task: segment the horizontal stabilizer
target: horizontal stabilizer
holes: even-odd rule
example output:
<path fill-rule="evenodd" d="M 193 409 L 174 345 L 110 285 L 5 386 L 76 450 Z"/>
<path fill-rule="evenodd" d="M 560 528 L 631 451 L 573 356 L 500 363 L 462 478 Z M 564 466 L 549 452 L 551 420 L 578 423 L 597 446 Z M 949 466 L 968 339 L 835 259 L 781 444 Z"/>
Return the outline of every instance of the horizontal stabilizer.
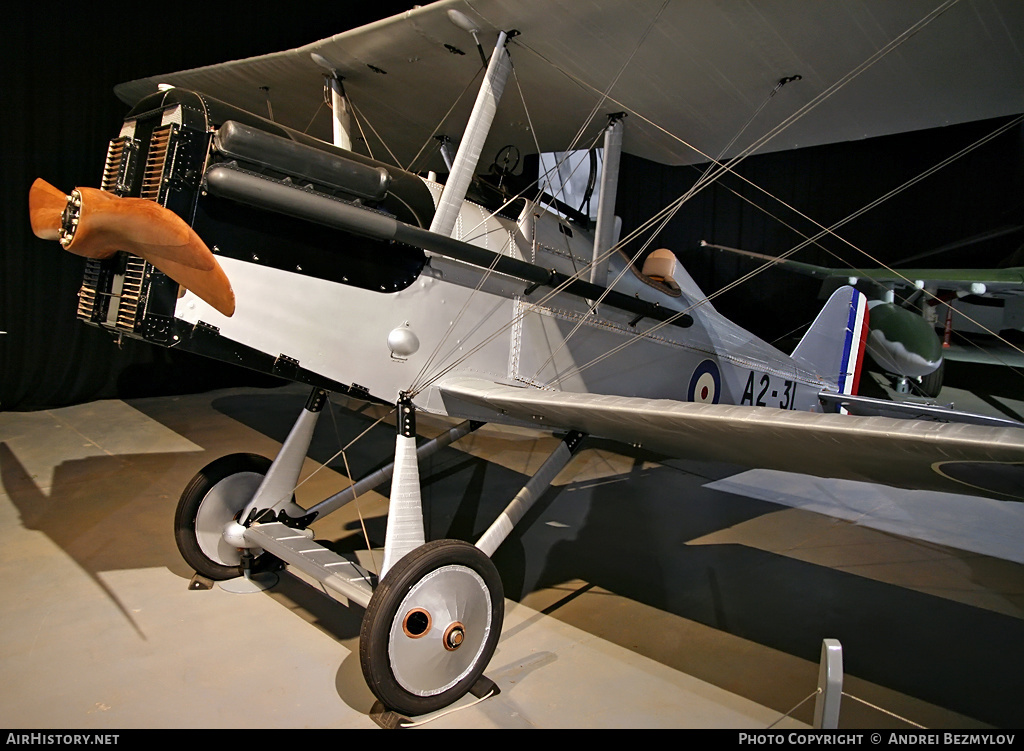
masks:
<path fill-rule="evenodd" d="M 851 415 L 870 416 L 879 416 L 903 419 L 931 420 L 936 422 L 987 425 L 1024 429 L 1024 423 L 1016 420 L 960 411 L 936 405 L 920 404 L 913 402 L 898 402 L 870 397 L 821 392 L 818 400 L 830 411 L 837 411 L 841 408 Z"/>

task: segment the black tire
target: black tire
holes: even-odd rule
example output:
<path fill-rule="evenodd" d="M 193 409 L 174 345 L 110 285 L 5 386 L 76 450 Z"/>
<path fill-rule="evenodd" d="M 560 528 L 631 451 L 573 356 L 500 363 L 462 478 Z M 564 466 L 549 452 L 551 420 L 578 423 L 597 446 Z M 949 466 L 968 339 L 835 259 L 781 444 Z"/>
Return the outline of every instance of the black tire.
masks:
<path fill-rule="evenodd" d="M 466 694 L 478 680 L 489 663 L 500 636 L 504 612 L 504 597 L 500 576 L 490 559 L 475 546 L 459 540 L 438 540 L 419 546 L 396 563 L 380 582 L 372 597 L 362 620 L 360 636 L 360 660 L 365 680 L 376 697 L 389 709 L 412 716 L 425 714 L 446 707 Z M 445 598 L 444 605 L 419 607 L 417 600 L 424 593 L 436 599 L 437 587 L 457 589 L 462 596 Z M 407 628 L 417 614 L 420 619 L 419 632 L 414 634 Z M 451 647 L 453 630 L 458 643 Z"/>
<path fill-rule="evenodd" d="M 919 385 L 917 387 L 922 395 L 929 398 L 937 398 L 942 388 L 944 378 L 945 360 L 943 360 L 937 369 L 931 373 L 921 377 Z"/>
<path fill-rule="evenodd" d="M 183 491 L 176 510 L 174 523 L 177 546 L 183 558 L 198 573 L 217 582 L 242 576 L 241 559 L 237 549 L 230 549 L 219 537 L 219 530 L 232 519 L 236 518 L 252 498 L 270 467 L 271 460 L 255 454 L 239 453 L 225 456 L 212 462 L 198 472 Z"/>

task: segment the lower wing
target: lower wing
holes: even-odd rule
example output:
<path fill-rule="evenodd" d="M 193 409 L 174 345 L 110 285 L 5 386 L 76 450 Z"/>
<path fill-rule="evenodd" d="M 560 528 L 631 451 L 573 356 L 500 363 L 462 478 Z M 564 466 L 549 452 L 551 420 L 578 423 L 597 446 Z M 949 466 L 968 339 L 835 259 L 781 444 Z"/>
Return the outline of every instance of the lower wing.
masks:
<path fill-rule="evenodd" d="M 645 448 L 678 458 L 724 462 L 750 468 L 766 468 L 819 476 L 875 482 L 900 487 L 980 495 L 1007 500 L 1024 501 L 1024 431 L 1018 428 L 779 410 L 766 408 L 550 391 L 504 385 L 473 378 L 452 378 L 439 386 L 446 412 L 473 419 L 527 424 L 547 430 L 575 430 Z"/>

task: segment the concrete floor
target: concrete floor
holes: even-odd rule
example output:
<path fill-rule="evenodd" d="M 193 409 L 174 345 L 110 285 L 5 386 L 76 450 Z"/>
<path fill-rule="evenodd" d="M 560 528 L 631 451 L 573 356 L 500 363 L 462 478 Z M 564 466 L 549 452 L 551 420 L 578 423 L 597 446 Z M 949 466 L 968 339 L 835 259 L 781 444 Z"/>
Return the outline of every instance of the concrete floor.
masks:
<path fill-rule="evenodd" d="M 822 638 L 840 639 L 846 674 L 840 728 L 1017 727 L 1024 721 L 1024 564 L 948 545 L 933 534 L 925 542 L 872 526 L 867 513 L 840 519 L 793 503 L 792 483 L 766 501 L 764 488 L 782 488 L 782 480 L 647 455 L 591 440 L 494 556 L 508 597 L 502 639 L 487 671 L 502 693 L 478 704 L 466 699 L 423 726 L 453 728 L 694 727 L 737 728 L 802 727 L 811 722 Z M 362 609 L 347 608 L 289 571 L 269 591 L 241 594 L 228 587 L 189 591 L 191 572 L 175 548 L 172 521 L 179 493 L 198 469 L 221 455 L 245 450 L 273 457 L 306 398 L 304 388 L 236 389 L 189 396 L 92 403 L 58 410 L 0 414 L 0 614 L 0 717 L 4 726 L 23 728 L 232 728 L 375 727 L 356 649 Z M 428 537 L 476 539 L 557 442 L 551 435 L 487 426 L 421 466 Z M 335 453 L 376 421 L 381 409 L 336 398 L 320 420 L 306 472 L 330 461 L 295 491 L 300 504 L 309 505 L 345 487 L 344 462 L 360 477 L 390 457 L 394 432 L 381 423 L 342 456 Z M 380 557 L 365 552 L 364 527 L 374 548 L 382 543 L 387 497 L 372 492 L 313 526 L 318 538 L 373 565 Z M 437 434 L 446 423 L 423 417 L 417 426 L 423 435 Z M 815 484 L 815 495 L 845 505 L 844 495 Z M 1012 513 L 999 522 L 1013 536 L 1023 520 Z"/>

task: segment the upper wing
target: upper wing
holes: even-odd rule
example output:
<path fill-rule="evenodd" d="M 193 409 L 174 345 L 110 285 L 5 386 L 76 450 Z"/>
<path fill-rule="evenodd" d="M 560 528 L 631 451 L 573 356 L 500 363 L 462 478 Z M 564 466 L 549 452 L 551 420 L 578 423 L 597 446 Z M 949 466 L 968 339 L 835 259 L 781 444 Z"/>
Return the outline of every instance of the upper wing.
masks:
<path fill-rule="evenodd" d="M 1024 4 L 1016 0 L 959 1 L 948 8 L 939 0 L 838 0 L 812 4 L 782 0 L 751 3 L 666 2 L 662 0 L 555 2 L 548 0 L 444 0 L 289 51 L 133 81 L 117 87 L 118 96 L 132 104 L 164 83 L 195 89 L 256 113 L 271 110 L 281 123 L 330 141 L 330 117 L 322 96 L 322 70 L 310 56 L 316 52 L 337 69 L 356 109 L 383 137 L 400 166 L 417 170 L 444 167 L 430 148 L 436 133 L 459 137 L 469 115 L 481 62 L 471 35 L 450 22 L 448 10 L 458 10 L 479 26 L 479 38 L 488 55 L 499 30 L 519 30 L 509 47 L 515 68 L 483 156 L 488 158 L 506 144 L 516 144 L 523 153 L 567 150 L 591 111 L 598 113 L 585 138 L 598 132 L 610 112 L 631 112 L 623 144 L 627 152 L 662 163 L 683 164 L 708 160 L 670 134 L 680 135 L 707 155 L 716 156 L 768 98 L 782 78 L 800 76 L 777 95 L 749 132 L 764 133 L 824 92 L 938 9 L 934 19 L 769 143 L 762 151 L 783 150 L 1019 113 L 1024 105 L 1024 49 L 1018 37 L 1024 26 Z M 366 129 L 366 138 L 378 158 L 388 159 L 373 133 Z"/>
<path fill-rule="evenodd" d="M 767 468 L 835 478 L 871 481 L 897 486 L 1024 500 L 1024 429 L 789 411 L 765 408 L 546 391 L 502 385 L 476 379 L 461 378 L 444 382 L 439 389 L 447 412 L 475 419 L 507 419 L 549 429 L 574 429 L 681 458 L 731 463 L 750 468 Z"/>
<path fill-rule="evenodd" d="M 882 268 L 862 269 L 825 267 L 734 248 L 702 242 L 702 246 L 753 258 L 782 266 L 795 272 L 821 279 L 840 279 L 844 285 L 851 278 L 860 278 L 876 282 L 884 286 L 909 287 L 932 285 L 939 288 L 1000 295 L 1015 294 L 1024 295 L 1024 267 L 968 269 L 901 268 L 896 270 Z M 977 284 L 983 285 L 984 289 L 978 291 Z"/>

